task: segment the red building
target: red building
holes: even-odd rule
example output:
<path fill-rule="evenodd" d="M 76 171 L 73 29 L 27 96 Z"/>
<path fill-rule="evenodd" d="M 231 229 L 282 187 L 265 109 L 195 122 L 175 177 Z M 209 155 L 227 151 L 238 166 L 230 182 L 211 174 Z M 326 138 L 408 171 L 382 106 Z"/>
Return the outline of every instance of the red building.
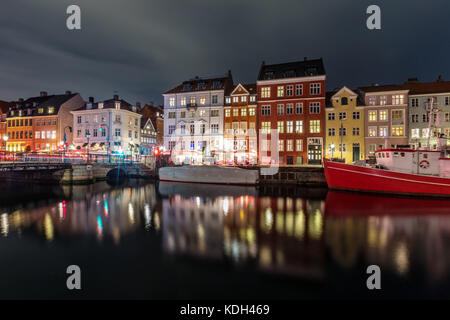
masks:
<path fill-rule="evenodd" d="M 322 59 L 308 60 L 305 57 L 305 61 L 268 65 L 263 62 L 260 69 L 257 82 L 258 100 L 258 121 L 259 137 L 258 141 L 259 163 L 266 164 L 274 160 L 271 139 L 270 130 L 278 130 L 278 144 L 279 164 L 283 165 L 302 164 L 320 164 L 322 160 L 325 132 L 325 71 Z M 262 135 L 267 134 L 267 141 Z"/>

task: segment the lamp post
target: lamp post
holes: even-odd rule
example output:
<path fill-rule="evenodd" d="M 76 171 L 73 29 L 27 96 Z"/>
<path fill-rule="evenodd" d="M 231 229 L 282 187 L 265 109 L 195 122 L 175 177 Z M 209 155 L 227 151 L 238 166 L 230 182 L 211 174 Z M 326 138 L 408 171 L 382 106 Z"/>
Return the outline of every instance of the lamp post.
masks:
<path fill-rule="evenodd" d="M 89 163 L 89 145 L 90 133 L 89 130 L 86 134 L 87 142 L 87 163 Z"/>
<path fill-rule="evenodd" d="M 4 134 L 6 135 L 3 135 L 4 151 L 4 160 L 6 157 L 6 145 L 9 138 L 8 135 Z"/>
<path fill-rule="evenodd" d="M 66 131 L 67 127 L 69 129 L 69 133 L 72 133 L 72 127 L 70 126 L 66 126 L 63 131 L 64 132 L 63 139 L 63 162 L 65 162 L 66 143 L 67 141 Z"/>

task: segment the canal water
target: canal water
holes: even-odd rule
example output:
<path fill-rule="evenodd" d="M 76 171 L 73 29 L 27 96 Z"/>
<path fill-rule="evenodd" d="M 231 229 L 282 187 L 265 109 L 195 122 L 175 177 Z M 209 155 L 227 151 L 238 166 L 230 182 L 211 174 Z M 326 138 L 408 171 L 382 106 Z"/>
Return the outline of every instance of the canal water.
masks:
<path fill-rule="evenodd" d="M 375 298 L 450 298 L 450 201 L 383 197 L 350 193 L 331 192 L 321 189 L 289 187 L 240 187 L 162 183 L 156 184 L 132 181 L 120 186 L 112 186 L 104 182 L 86 186 L 19 186 L 7 184 L 0 185 L 0 298 L 40 299 L 57 298 L 78 298 L 225 299 L 253 298 L 258 299 Z M 79 265 L 82 276 L 82 290 L 72 292 L 66 288 L 66 268 L 70 265 Z M 366 268 L 371 265 L 379 265 L 381 273 L 381 290 L 368 290 Z"/>

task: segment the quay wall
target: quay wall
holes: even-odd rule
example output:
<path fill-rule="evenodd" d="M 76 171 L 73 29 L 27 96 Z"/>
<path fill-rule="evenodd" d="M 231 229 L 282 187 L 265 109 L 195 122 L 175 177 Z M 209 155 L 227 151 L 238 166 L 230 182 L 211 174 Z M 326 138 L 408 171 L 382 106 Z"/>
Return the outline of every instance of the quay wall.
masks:
<path fill-rule="evenodd" d="M 315 166 L 280 166 L 275 174 L 271 175 L 267 175 L 261 174 L 262 170 L 260 170 L 260 177 L 259 182 L 264 185 L 267 184 L 282 184 L 297 185 L 308 186 L 327 187 L 324 171 L 323 167 Z"/>

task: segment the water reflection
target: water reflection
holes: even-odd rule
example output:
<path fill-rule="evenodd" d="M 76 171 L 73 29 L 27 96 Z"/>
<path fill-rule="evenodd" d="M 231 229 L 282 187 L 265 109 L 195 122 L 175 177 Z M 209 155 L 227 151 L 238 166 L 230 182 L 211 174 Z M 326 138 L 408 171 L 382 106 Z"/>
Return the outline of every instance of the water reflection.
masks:
<path fill-rule="evenodd" d="M 95 236 L 100 242 L 105 238 L 111 238 L 117 245 L 122 235 L 136 231 L 142 224 L 148 228 L 152 227 L 158 231 L 160 227 L 160 210 L 157 203 L 155 185 L 147 184 L 143 186 L 132 186 L 117 188 L 111 188 L 106 183 L 97 185 L 97 192 L 87 193 L 82 190 L 89 187 L 83 186 L 66 187 L 65 193 L 71 195 L 73 200 L 68 201 L 64 200 L 49 205 L 39 206 L 33 209 L 21 209 L 1 214 L 1 235 L 6 236 L 20 235 L 24 232 L 36 232 L 50 242 L 58 238 L 69 238 L 87 236 Z M 84 197 L 77 197 L 79 193 L 83 193 Z"/>
<path fill-rule="evenodd" d="M 450 230 L 449 201 L 381 197 L 346 193 L 328 192 L 326 199 L 313 199 L 284 196 L 275 197 L 247 195 L 225 196 L 191 192 L 186 196 L 181 192 L 166 197 L 162 200 L 163 220 L 163 241 L 165 250 L 171 254 L 226 260 L 230 260 L 237 264 L 254 262 L 259 270 L 299 276 L 305 275 L 324 279 L 328 267 L 336 265 L 343 270 L 354 270 L 373 263 L 400 277 L 406 277 L 412 273 L 412 269 L 423 271 L 428 280 L 435 281 L 445 278 L 450 262 L 447 252 L 450 248 Z"/>

